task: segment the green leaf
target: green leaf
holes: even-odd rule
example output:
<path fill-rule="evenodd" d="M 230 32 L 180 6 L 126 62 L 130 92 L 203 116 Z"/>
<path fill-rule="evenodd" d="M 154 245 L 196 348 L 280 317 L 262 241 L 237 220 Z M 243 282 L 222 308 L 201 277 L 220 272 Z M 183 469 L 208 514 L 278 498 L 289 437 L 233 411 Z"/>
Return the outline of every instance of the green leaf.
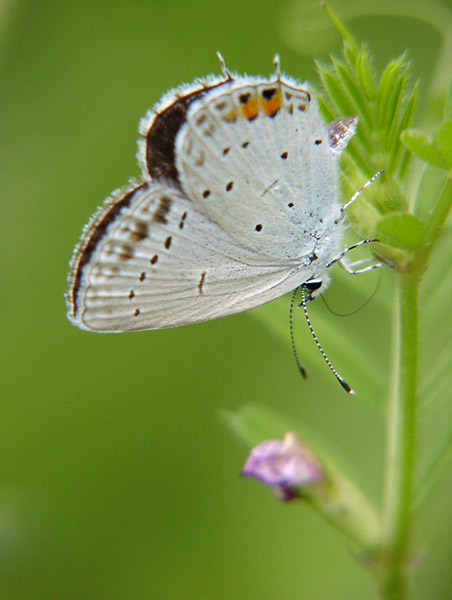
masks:
<path fill-rule="evenodd" d="M 384 216 L 377 225 L 376 235 L 381 242 L 388 245 L 408 251 L 412 251 L 419 247 L 424 238 L 425 232 L 425 226 L 421 220 L 411 214 L 405 213 L 393 213 Z"/>
<path fill-rule="evenodd" d="M 393 109 L 394 99 L 398 94 L 394 92 L 400 89 L 403 70 L 403 64 L 405 59 L 403 56 L 398 59 L 388 64 L 380 79 L 378 95 L 377 128 L 384 130 L 388 128 L 388 125 L 391 121 L 391 116 Z"/>
<path fill-rule="evenodd" d="M 396 104 L 394 108 L 393 119 L 388 132 L 387 143 L 389 158 L 387 165 L 389 171 L 394 172 L 401 160 L 403 152 L 405 155 L 405 164 L 400 166 L 400 170 L 406 168 L 410 155 L 406 150 L 401 141 L 400 137 L 402 132 L 412 124 L 413 117 L 417 102 L 417 85 L 416 83 L 411 92 L 407 98 L 405 92 L 408 82 L 408 73 L 406 72 L 403 78 L 402 86 L 396 99 Z"/>
<path fill-rule="evenodd" d="M 400 143 L 400 123 L 402 119 L 405 94 L 408 82 L 408 70 L 406 65 L 402 63 L 403 56 L 399 61 L 397 61 L 388 67 L 388 73 L 386 82 L 381 86 L 382 92 L 379 98 L 379 125 L 382 131 L 382 134 L 380 143 L 384 151 L 388 154 L 387 165 L 390 171 L 394 170 L 395 156 L 397 148 Z M 385 76 L 383 73 L 382 82 Z"/>
<path fill-rule="evenodd" d="M 405 109 L 400 124 L 398 136 L 400 142 L 404 130 L 405 130 L 411 126 L 413 120 L 418 98 L 418 88 L 419 90 L 418 82 L 416 82 L 410 95 L 405 105 Z M 398 148 L 398 155 L 396 159 L 399 161 L 399 165 L 398 170 L 400 178 L 402 179 L 406 176 L 412 155 L 402 143 L 399 143 Z"/>
<path fill-rule="evenodd" d="M 359 115 L 361 120 L 360 131 L 360 138 L 365 148 L 366 152 L 372 153 L 373 149 L 373 142 L 370 133 L 374 127 L 372 114 L 370 110 L 366 99 L 357 82 L 352 76 L 349 70 L 343 64 L 337 63 L 335 65 L 338 78 L 341 82 L 344 90 L 353 104 L 353 116 Z"/>
<path fill-rule="evenodd" d="M 434 143 L 436 148 L 446 162 L 448 168 L 452 168 L 452 120 L 442 123 L 434 135 Z"/>
<path fill-rule="evenodd" d="M 415 129 L 408 129 L 403 132 L 401 137 L 402 141 L 409 150 L 428 163 L 441 168 L 448 168 L 447 162 L 439 151 L 432 143 L 427 135 Z"/>
<path fill-rule="evenodd" d="M 337 76 L 324 68 L 319 68 L 319 73 L 322 83 L 330 98 L 334 103 L 337 114 L 341 115 L 354 116 L 354 108 L 347 94 L 344 90 Z"/>
<path fill-rule="evenodd" d="M 350 45 L 345 39 L 343 42 L 343 52 L 346 62 L 348 68 L 350 72 L 354 73 L 356 70 L 356 61 L 358 57 L 359 49 L 355 46 Z"/>
<path fill-rule="evenodd" d="M 377 86 L 369 54 L 367 48 L 363 47 L 356 61 L 356 68 L 359 80 L 366 94 L 370 101 L 374 102 L 377 94 Z"/>
<path fill-rule="evenodd" d="M 353 36 L 344 23 L 325 1 L 321 5 L 324 10 L 329 18 L 336 28 L 343 40 L 347 41 L 348 44 L 353 48 L 357 50 L 358 46 Z"/>
<path fill-rule="evenodd" d="M 354 112 L 359 114 L 368 127 L 372 128 L 374 126 L 372 113 L 367 100 L 359 83 L 353 76 L 353 74 L 348 67 L 338 61 L 334 61 L 335 70 L 344 90 L 345 90 L 356 108 Z"/>
<path fill-rule="evenodd" d="M 446 175 L 445 171 L 432 165 L 427 165 L 425 169 L 421 180 L 417 190 L 414 208 L 414 214 L 423 222 L 427 225 L 430 220 L 438 199 L 440 196 L 446 180 Z"/>

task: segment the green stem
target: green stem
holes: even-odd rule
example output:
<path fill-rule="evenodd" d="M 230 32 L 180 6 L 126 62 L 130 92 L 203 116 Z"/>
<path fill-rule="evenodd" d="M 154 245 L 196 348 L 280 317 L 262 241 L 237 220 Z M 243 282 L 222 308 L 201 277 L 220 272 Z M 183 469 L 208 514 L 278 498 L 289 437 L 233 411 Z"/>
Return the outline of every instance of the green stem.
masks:
<path fill-rule="evenodd" d="M 407 596 L 407 580 L 408 558 L 413 502 L 413 487 L 417 422 L 418 366 L 418 335 L 419 331 L 418 312 L 419 285 L 434 246 L 452 206 L 452 179 L 448 178 L 427 228 L 425 243 L 417 254 L 408 272 L 397 275 L 397 312 L 395 321 L 396 329 L 395 333 L 393 391 L 389 406 L 388 417 L 388 432 L 385 483 L 384 510 L 384 536 L 377 575 L 380 584 L 381 598 L 385 600 L 405 600 Z"/>
<path fill-rule="evenodd" d="M 407 596 L 407 557 L 410 538 L 416 431 L 416 419 L 418 376 L 418 292 L 420 278 L 417 273 L 406 273 L 398 276 L 397 287 L 396 345 L 394 355 L 395 363 L 393 392 L 389 407 L 388 420 L 388 442 L 386 463 L 384 519 L 384 538 L 378 574 L 381 590 L 381 597 L 385 600 L 404 600 Z"/>

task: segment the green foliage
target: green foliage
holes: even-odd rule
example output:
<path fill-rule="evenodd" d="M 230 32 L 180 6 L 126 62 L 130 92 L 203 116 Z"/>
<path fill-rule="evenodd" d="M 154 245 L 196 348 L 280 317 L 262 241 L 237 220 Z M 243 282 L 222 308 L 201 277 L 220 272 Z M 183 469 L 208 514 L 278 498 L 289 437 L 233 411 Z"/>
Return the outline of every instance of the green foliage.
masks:
<path fill-rule="evenodd" d="M 419 247 L 423 240 L 425 233 L 425 227 L 421 220 L 420 220 L 413 215 L 408 213 L 391 213 L 386 215 L 379 221 L 376 234 L 381 243 L 405 250 L 409 252 L 414 250 Z"/>
<path fill-rule="evenodd" d="M 406 147 L 424 161 L 439 168 L 449 170 L 452 168 L 452 79 L 445 100 L 443 116 L 443 121 L 437 128 L 432 138 L 420 131 L 415 129 L 408 129 L 402 132 L 402 140 Z"/>
<path fill-rule="evenodd" d="M 379 547 L 374 549 L 372 562 L 382 598 L 389 600 L 400 600 L 405 597 L 407 586 L 405 565 L 408 558 L 412 511 L 433 491 L 436 482 L 452 459 L 450 424 L 434 457 L 428 461 L 415 485 L 415 462 L 419 404 L 419 289 L 434 247 L 449 214 L 452 204 L 452 82 L 445 97 L 443 119 L 432 136 L 412 127 L 418 96 L 418 82 L 412 82 L 412 67 L 405 54 L 387 64 L 379 75 L 375 72 L 371 54 L 366 46 L 357 44 L 338 18 L 327 9 L 344 40 L 341 58 L 331 56 L 328 64 L 317 64 L 322 90 L 319 94 L 320 109 L 328 122 L 346 116 L 359 116 L 358 130 L 342 160 L 345 197 L 349 197 L 373 175 L 381 169 L 385 172 L 346 209 L 346 218 L 360 238 L 377 238 L 373 251 L 378 258 L 394 268 L 397 292 L 394 301 L 398 330 L 393 341 L 394 368 L 391 393 L 388 399 L 387 463 L 385 473 L 383 506 L 374 521 L 382 528 L 373 539 L 379 539 Z M 283 417 L 264 417 L 260 411 L 248 409 L 230 417 L 230 425 L 248 442 L 264 429 L 270 438 L 277 434 Z M 297 423 L 296 430 L 310 442 L 317 458 L 333 476 L 340 480 L 344 473 L 329 465 L 334 451 L 316 443 L 316 434 Z M 321 503 L 314 507 L 340 530 L 341 513 L 334 519 Z M 369 557 L 364 536 L 355 530 L 353 538 Z M 347 508 L 358 514 L 363 506 L 369 505 L 365 500 Z M 350 483 L 352 489 L 360 489 L 356 482 Z"/>
<path fill-rule="evenodd" d="M 346 192 L 349 196 L 377 171 L 384 170 L 384 175 L 347 210 L 347 219 L 360 237 L 377 237 L 386 230 L 387 224 L 380 225 L 380 220 L 391 214 L 397 214 L 407 211 L 408 207 L 405 190 L 411 153 L 400 141 L 401 134 L 413 121 L 418 94 L 418 86 L 411 84 L 411 66 L 404 55 L 390 62 L 379 77 L 375 73 L 368 47 L 346 40 L 344 44 L 342 59 L 332 57 L 329 65 L 318 64 L 318 71 L 324 92 L 320 94 L 321 111 L 329 121 L 345 115 L 355 115 L 359 117 L 358 132 L 343 160 L 343 169 L 346 176 Z M 375 250 L 389 262 L 402 270 L 409 262 L 409 257 L 397 251 L 401 249 L 408 253 L 415 248 L 412 234 L 407 243 L 394 237 L 392 241 L 385 235 L 383 240 L 385 247 Z M 396 252 L 390 252 L 393 240 Z"/>
<path fill-rule="evenodd" d="M 331 314 L 319 300 L 308 305 L 312 322 L 329 357 L 358 393 L 348 398 L 323 364 L 298 309 L 295 326 L 297 347 L 310 377 L 302 381 L 290 356 L 287 297 L 244 315 L 175 330 L 105 337 L 79 332 L 66 321 L 64 304 L 68 259 L 85 219 L 111 190 L 138 172 L 135 158 L 137 121 L 167 89 L 220 69 L 214 53 L 220 49 L 231 69 L 252 74 L 272 72 L 271 54 L 279 50 L 285 72 L 313 84 L 312 57 L 340 51 L 338 35 L 317 2 L 302 0 L 215 3 L 159 2 L 101 2 L 5 2 L 1 3 L 0 119 L 1 141 L 2 336 L 1 357 L 0 597 L 5 600 L 199 598 L 247 600 L 283 597 L 287 600 L 377 598 L 374 579 L 362 568 L 363 556 L 305 504 L 279 505 L 268 490 L 239 476 L 249 446 L 293 428 L 342 469 L 380 512 L 383 504 L 384 428 L 394 381 L 389 379 L 400 354 L 393 346 L 394 283 L 403 277 L 390 268 L 354 278 L 335 265 L 325 298 L 334 311 L 355 314 L 342 318 Z M 450 188 L 449 170 L 425 162 L 404 146 L 397 179 L 389 170 L 364 193 L 353 208 L 356 230 L 371 238 L 384 216 L 412 212 L 426 226 L 423 241 L 417 249 L 388 247 L 424 273 L 420 293 L 420 351 L 416 495 L 412 517 L 416 528 L 404 567 L 415 579 L 409 600 L 450 600 L 451 583 L 452 523 L 450 508 L 452 441 L 450 394 L 452 386 L 452 322 L 450 318 L 452 246 L 449 227 L 443 228 Z M 373 49 L 362 52 L 347 31 L 345 53 L 335 59 L 346 66 L 352 62 L 363 98 L 376 98 L 385 61 L 407 49 L 414 77 L 420 80 L 418 109 L 408 128 L 416 127 L 434 141 L 452 65 L 452 0 L 339 1 L 341 16 Z M 344 202 L 383 165 L 374 136 L 374 108 L 355 99 L 361 123 L 344 159 Z M 260 431 L 239 445 L 215 416 L 226 408 L 235 414 L 250 403 L 274 408 Z M 452 121 L 452 98 L 449 91 L 442 121 Z M 431 257 L 424 251 L 442 230 Z M 349 161 L 362 143 L 368 154 Z"/>

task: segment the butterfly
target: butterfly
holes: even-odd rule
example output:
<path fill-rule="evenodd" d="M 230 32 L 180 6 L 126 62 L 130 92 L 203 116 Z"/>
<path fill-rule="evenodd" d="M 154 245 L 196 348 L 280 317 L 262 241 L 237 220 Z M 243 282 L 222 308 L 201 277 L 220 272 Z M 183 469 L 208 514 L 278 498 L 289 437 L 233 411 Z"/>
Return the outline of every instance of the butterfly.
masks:
<path fill-rule="evenodd" d="M 171 91 L 141 120 L 138 158 L 143 177 L 112 194 L 89 221 L 73 254 L 67 299 L 68 319 L 80 329 L 99 332 L 120 332 L 166 328 L 200 322 L 242 312 L 282 296 L 302 285 L 318 292 L 328 284 L 328 268 L 341 254 L 344 226 L 340 200 L 338 161 L 357 127 L 357 117 L 346 117 L 325 125 L 308 85 L 280 73 L 279 58 L 275 57 L 273 75 L 268 78 L 230 74 L 220 56 L 222 75 L 204 78 Z"/>

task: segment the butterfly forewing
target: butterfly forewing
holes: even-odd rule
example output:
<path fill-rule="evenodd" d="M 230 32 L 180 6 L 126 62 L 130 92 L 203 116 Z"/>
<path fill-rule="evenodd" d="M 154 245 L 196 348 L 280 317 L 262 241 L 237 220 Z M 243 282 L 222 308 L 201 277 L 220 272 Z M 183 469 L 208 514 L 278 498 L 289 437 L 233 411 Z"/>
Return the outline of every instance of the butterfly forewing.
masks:
<path fill-rule="evenodd" d="M 294 260 L 312 253 L 338 213 L 337 200 L 337 159 L 329 144 L 329 135 L 318 114 L 317 108 L 307 89 L 296 89 L 279 81 L 247 86 L 239 80 L 213 90 L 209 96 L 191 106 L 185 128 L 180 131 L 177 141 L 177 162 L 182 184 L 187 193 L 202 210 L 231 234 L 242 245 L 256 249 L 262 254 L 279 261 Z M 320 178 L 323 186 L 317 185 Z"/>

